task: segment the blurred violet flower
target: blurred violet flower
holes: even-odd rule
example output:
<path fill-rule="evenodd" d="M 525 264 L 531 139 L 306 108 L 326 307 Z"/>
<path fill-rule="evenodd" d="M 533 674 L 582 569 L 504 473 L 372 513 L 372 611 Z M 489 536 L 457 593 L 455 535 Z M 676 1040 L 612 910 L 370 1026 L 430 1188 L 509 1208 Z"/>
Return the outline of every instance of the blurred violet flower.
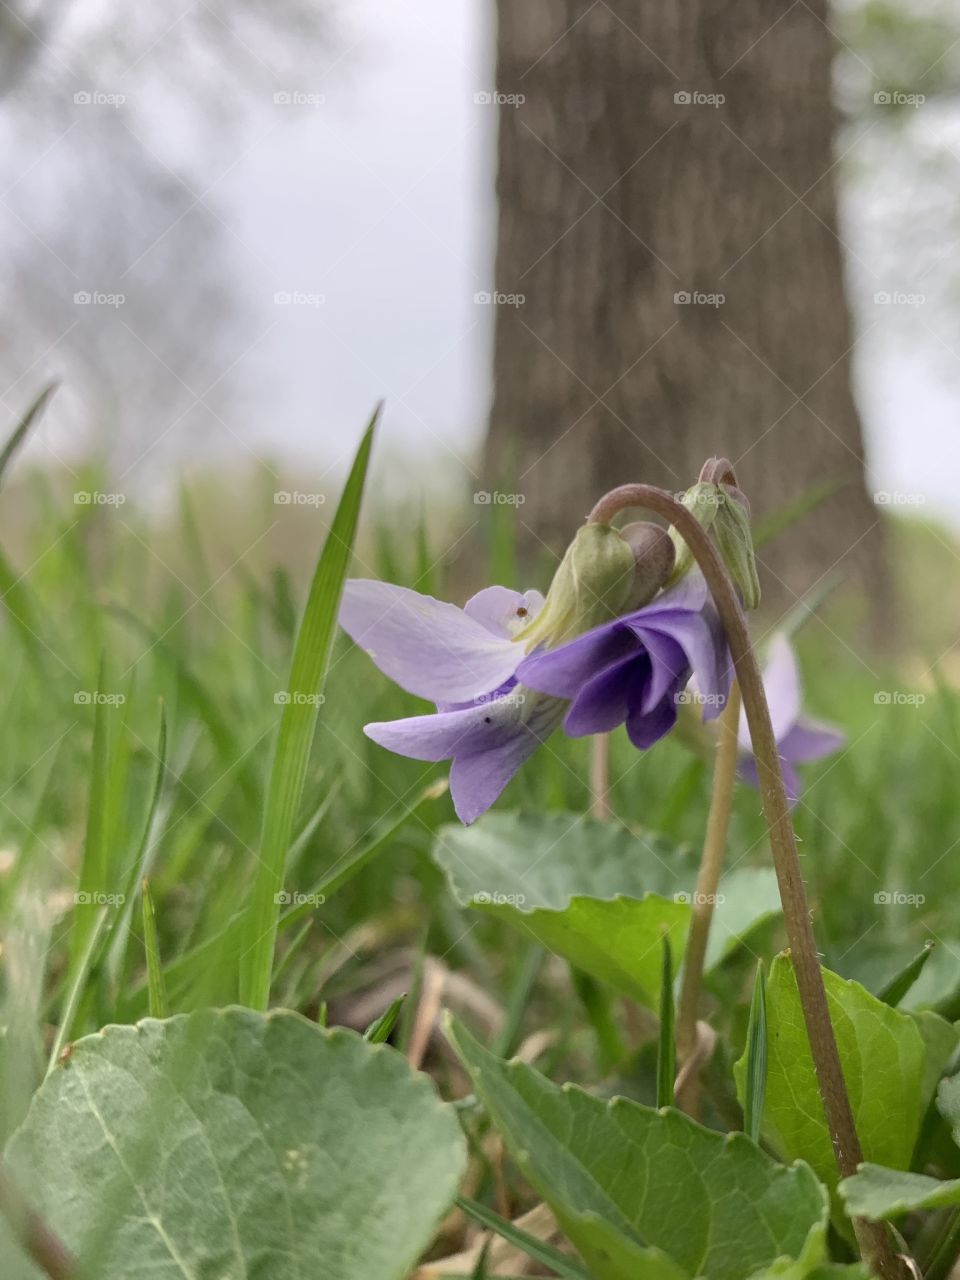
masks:
<path fill-rule="evenodd" d="M 802 698 L 799 671 L 795 655 L 786 634 L 778 631 L 770 641 L 767 662 L 763 672 L 763 681 L 780 758 L 788 798 L 791 805 L 796 803 L 803 790 L 795 765 L 816 761 L 840 749 L 846 741 L 845 735 L 837 728 L 814 720 L 802 714 Z M 745 714 L 741 709 L 738 737 L 741 755 L 740 774 L 751 785 L 758 787 L 759 781 Z"/>
<path fill-rule="evenodd" d="M 562 722 L 569 736 L 606 732 L 624 722 L 635 746 L 648 748 L 674 726 L 678 699 L 693 672 L 706 695 L 706 718 L 719 713 L 729 692 L 730 664 L 722 632 L 700 573 L 692 574 L 644 607 L 593 629 L 567 643 L 526 655 L 520 635 L 544 605 L 539 592 L 518 593 L 496 585 L 479 592 L 461 609 L 407 589 L 372 580 L 351 580 L 346 583 L 339 623 L 385 674 L 406 690 L 437 703 L 437 713 L 365 725 L 365 733 L 378 744 L 401 755 L 430 762 L 451 759 L 450 786 L 456 812 L 465 824 L 473 821 L 494 803 L 518 768 Z"/>

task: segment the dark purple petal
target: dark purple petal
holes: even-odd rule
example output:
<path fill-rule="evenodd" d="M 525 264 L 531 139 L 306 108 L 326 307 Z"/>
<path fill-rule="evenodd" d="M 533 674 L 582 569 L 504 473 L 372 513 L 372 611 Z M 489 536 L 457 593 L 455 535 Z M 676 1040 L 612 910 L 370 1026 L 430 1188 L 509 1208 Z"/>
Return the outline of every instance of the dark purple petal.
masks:
<path fill-rule="evenodd" d="M 675 725 L 678 712 L 675 697 L 671 696 L 664 699 L 649 712 L 636 712 L 630 715 L 626 722 L 627 733 L 632 743 L 640 750 L 649 748 L 667 734 Z"/>
<path fill-rule="evenodd" d="M 565 703 L 519 687 L 509 695 L 464 709 L 395 721 L 367 724 L 364 731 L 373 741 L 401 755 L 425 761 L 453 760 L 450 776 L 451 792 L 458 818 L 468 825 L 494 803 L 519 767 L 557 727 L 565 709 Z"/>
<path fill-rule="evenodd" d="M 455 606 L 389 583 L 360 579 L 346 582 L 339 620 L 352 639 L 366 651 L 379 668 L 405 690 L 436 702 L 454 703 L 467 702 L 500 686 L 512 676 L 522 656 L 522 649 L 505 636 L 497 637 L 484 625 Z"/>
<path fill-rule="evenodd" d="M 686 684 L 690 674 L 690 662 L 683 647 L 669 635 L 650 628 L 644 628 L 644 640 L 650 663 L 650 677 L 646 687 L 642 704 L 638 709 L 643 712 L 651 711 L 673 690 Z"/>
<path fill-rule="evenodd" d="M 537 652 L 524 659 L 517 669 L 517 678 L 528 687 L 559 697 L 574 699 L 584 683 L 599 671 L 625 656 L 643 652 L 635 636 L 617 619 L 555 649 Z"/>
<path fill-rule="evenodd" d="M 641 652 L 628 655 L 609 664 L 582 685 L 564 721 L 564 731 L 571 737 L 610 732 L 624 722 L 632 710 L 642 702 L 650 679 L 650 660 Z"/>
<path fill-rule="evenodd" d="M 650 619 L 638 614 L 628 621 L 641 640 L 648 646 L 656 644 L 657 637 L 671 641 L 682 650 L 703 701 L 705 721 L 714 717 L 722 710 L 729 692 L 729 660 L 722 634 L 713 627 L 711 618 L 706 611 L 697 613 L 672 610 Z M 664 669 L 664 675 L 671 667 L 668 661 Z"/>

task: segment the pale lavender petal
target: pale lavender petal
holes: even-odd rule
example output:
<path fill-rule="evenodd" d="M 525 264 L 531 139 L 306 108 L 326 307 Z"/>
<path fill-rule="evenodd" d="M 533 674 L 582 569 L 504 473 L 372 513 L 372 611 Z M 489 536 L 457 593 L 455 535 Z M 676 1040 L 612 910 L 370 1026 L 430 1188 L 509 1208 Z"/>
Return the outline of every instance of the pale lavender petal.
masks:
<path fill-rule="evenodd" d="M 703 574 L 698 568 L 693 567 L 677 583 L 663 592 L 643 608 L 644 614 L 654 614 L 659 611 L 678 609 L 700 612 L 707 605 L 709 593 Z"/>
<path fill-rule="evenodd" d="M 465 702 L 499 687 L 513 674 L 522 656 L 522 649 L 507 638 L 494 636 L 485 626 L 455 606 L 395 585 L 374 580 L 359 579 L 346 582 L 339 618 L 342 627 L 387 676 L 409 692 L 436 702 Z"/>
<path fill-rule="evenodd" d="M 527 686 L 559 697 L 574 698 L 584 683 L 604 667 L 618 659 L 640 650 L 636 637 L 618 620 L 597 628 L 574 640 L 555 649 L 537 652 L 524 659 L 517 669 L 517 678 Z"/>
<path fill-rule="evenodd" d="M 782 757 L 794 763 L 805 763 L 818 760 L 839 750 L 846 743 L 846 736 L 839 730 L 829 725 L 801 716 L 796 723 L 778 743 L 778 749 Z"/>
<path fill-rule="evenodd" d="M 571 738 L 590 734 L 610 732 L 624 722 L 632 710 L 641 704 L 650 678 L 650 661 L 643 653 L 632 653 L 609 664 L 582 685 L 564 721 L 564 730 Z"/>
<path fill-rule="evenodd" d="M 450 775 L 451 793 L 458 817 L 465 823 L 471 823 L 495 801 L 519 767 L 557 727 L 565 709 L 565 702 L 518 688 L 505 697 L 461 710 L 366 725 L 364 731 L 373 741 L 401 755 L 425 761 L 453 760 Z"/>
<path fill-rule="evenodd" d="M 794 652 L 785 632 L 776 632 L 769 642 L 767 660 L 763 672 L 763 681 L 776 740 L 778 744 L 785 738 L 798 719 L 801 709 L 801 691 L 799 671 Z M 753 749 L 745 714 L 741 709 L 738 737 L 741 749 L 748 751 Z"/>
<path fill-rule="evenodd" d="M 523 594 L 502 586 L 490 586 L 477 593 L 466 602 L 463 612 L 478 622 L 493 634 L 500 637 L 513 636 L 536 617 L 544 602 L 544 596 L 539 592 L 531 589 Z"/>
<path fill-rule="evenodd" d="M 789 804 L 792 808 L 797 802 L 802 792 L 802 783 L 797 771 L 790 762 L 781 758 L 781 772 L 783 777 L 785 790 Z M 755 759 L 752 755 L 742 759 L 738 767 L 738 771 L 742 779 L 755 789 L 759 791 L 759 780 L 758 769 Z"/>

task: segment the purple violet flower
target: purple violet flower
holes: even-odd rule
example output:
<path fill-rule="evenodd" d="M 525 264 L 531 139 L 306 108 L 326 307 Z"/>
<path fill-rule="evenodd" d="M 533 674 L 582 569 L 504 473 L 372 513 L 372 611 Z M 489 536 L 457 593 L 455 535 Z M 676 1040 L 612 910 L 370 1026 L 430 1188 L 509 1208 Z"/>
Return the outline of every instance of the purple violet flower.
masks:
<path fill-rule="evenodd" d="M 437 713 L 366 725 L 364 731 L 373 741 L 399 754 L 426 761 L 451 760 L 450 789 L 458 817 L 468 825 L 493 804 L 522 763 L 550 736 L 566 715 L 565 729 L 571 736 L 608 731 L 623 722 L 637 747 L 648 747 L 670 730 L 677 716 L 676 700 L 693 671 L 709 697 L 705 718 L 719 713 L 729 691 L 730 665 L 720 626 L 699 573 L 692 573 L 652 603 L 557 647 L 527 656 L 517 638 L 544 605 L 538 592 L 518 593 L 496 585 L 479 592 L 461 609 L 397 586 L 371 580 L 347 581 L 340 616 L 341 625 L 383 672 L 408 691 L 437 703 Z"/>
<path fill-rule="evenodd" d="M 641 749 L 649 748 L 673 728 L 678 714 L 678 700 L 693 674 L 703 699 L 705 720 L 716 717 L 725 705 L 732 679 L 732 667 L 722 628 L 700 571 L 692 570 L 680 582 L 643 607 L 596 628 L 556 649 L 533 653 L 518 666 L 517 677 L 526 686 L 569 700 L 570 706 L 564 721 L 564 732 L 573 737 L 608 732 L 623 723 L 633 744 Z"/>
<path fill-rule="evenodd" d="M 846 741 L 845 735 L 835 727 L 812 719 L 802 714 L 802 697 L 799 670 L 793 650 L 786 635 L 778 631 L 769 643 L 767 662 L 763 672 L 763 680 L 789 801 L 793 806 L 803 791 L 795 765 L 820 759 L 838 750 Z M 741 755 L 740 774 L 751 785 L 759 787 L 758 774 L 745 714 L 741 709 L 738 737 Z"/>
<path fill-rule="evenodd" d="M 364 732 L 379 745 L 407 757 L 431 762 L 451 759 L 450 786 L 455 809 L 462 822 L 469 824 L 493 804 L 518 768 L 558 726 L 566 706 L 560 701 L 521 689 L 514 674 L 525 652 L 512 638 L 536 616 L 545 601 L 538 591 L 522 593 L 491 585 L 471 598 L 462 609 L 404 588 L 373 580 L 350 580 L 346 582 L 339 620 L 344 629 L 385 674 L 407 691 L 436 702 L 437 713 L 365 725 Z"/>

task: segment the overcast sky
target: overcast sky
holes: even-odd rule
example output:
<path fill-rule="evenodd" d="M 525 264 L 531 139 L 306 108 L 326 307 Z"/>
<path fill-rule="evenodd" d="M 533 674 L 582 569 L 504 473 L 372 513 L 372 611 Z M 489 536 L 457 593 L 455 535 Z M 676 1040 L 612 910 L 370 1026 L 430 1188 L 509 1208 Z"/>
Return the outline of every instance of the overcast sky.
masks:
<path fill-rule="evenodd" d="M 349 0 L 328 56 L 284 90 L 290 102 L 265 103 L 249 130 L 237 131 L 215 156 L 203 155 L 204 198 L 220 220 L 251 337 L 229 372 L 255 390 L 235 425 L 252 450 L 330 465 L 346 462 L 375 400 L 387 399 L 380 457 L 402 453 L 432 462 L 419 473 L 432 477 L 438 463 L 473 465 L 490 401 L 492 307 L 476 304 L 473 296 L 493 284 L 496 108 L 474 101 L 493 81 L 494 0 Z M 867 437 L 871 489 L 920 496 L 927 511 L 936 511 L 960 526 L 955 490 L 960 471 L 960 357 L 936 331 L 928 310 L 913 327 L 920 342 L 904 343 L 903 309 L 870 306 L 860 287 L 855 379 Z M 178 117 L 172 93 L 154 123 L 154 142 L 172 165 L 197 142 L 189 121 Z M 871 208 L 871 195 L 856 214 L 848 201 L 843 234 L 857 239 L 858 256 L 871 255 L 857 222 Z M 181 457 L 189 457 L 198 441 L 188 428 L 178 442 Z M 896 190 L 898 176 L 880 174 L 877 192 Z M 57 152 L 29 164 L 54 165 Z"/>

